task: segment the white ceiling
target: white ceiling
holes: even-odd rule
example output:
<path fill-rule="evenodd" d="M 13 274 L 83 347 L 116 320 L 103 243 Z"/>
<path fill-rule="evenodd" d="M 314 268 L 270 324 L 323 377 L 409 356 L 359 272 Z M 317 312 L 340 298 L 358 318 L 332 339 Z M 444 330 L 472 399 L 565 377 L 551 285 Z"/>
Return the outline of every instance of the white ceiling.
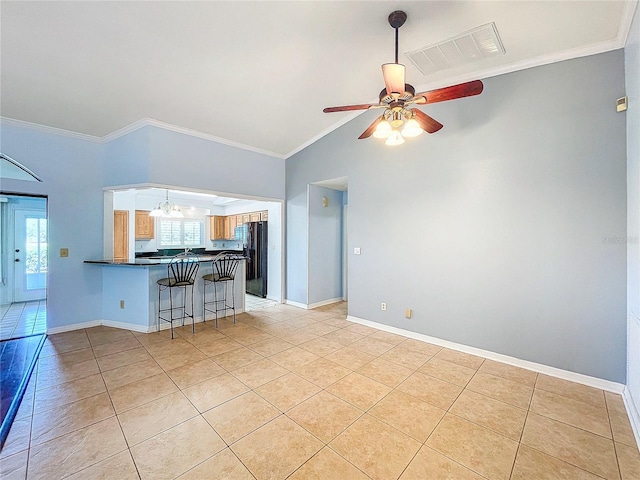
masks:
<path fill-rule="evenodd" d="M 399 1 L 339 2 L 311 1 L 287 2 L 263 1 L 150 1 L 146 2 L 56 1 L 35 2 L 1 1 L 1 116 L 102 138 L 146 118 L 285 158 L 353 117 L 349 113 L 323 114 L 322 107 L 375 101 L 383 85 L 380 64 L 394 61 L 394 32 L 387 22 L 388 13 L 399 8 L 407 12 L 408 20 L 400 30 L 400 62 L 407 64 L 407 81 L 422 91 L 547 63 L 624 47 L 636 1 Z M 444 40 L 491 21 L 495 23 L 507 54 L 424 76 L 403 54 Z"/>
<path fill-rule="evenodd" d="M 116 196 L 121 195 L 128 196 L 132 194 L 136 197 L 143 197 L 154 205 L 167 199 L 182 206 L 195 206 L 199 208 L 224 207 L 232 205 L 237 206 L 255 204 L 258 200 L 236 198 L 234 197 L 225 197 L 209 193 L 186 190 L 167 189 L 156 187 L 140 187 L 136 188 L 129 188 L 113 191 Z"/>

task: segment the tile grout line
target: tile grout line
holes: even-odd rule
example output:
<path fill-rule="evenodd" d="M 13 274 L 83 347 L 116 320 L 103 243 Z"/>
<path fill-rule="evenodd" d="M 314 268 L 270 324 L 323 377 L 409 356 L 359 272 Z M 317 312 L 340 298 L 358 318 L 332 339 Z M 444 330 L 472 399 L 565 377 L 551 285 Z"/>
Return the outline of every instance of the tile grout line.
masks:
<path fill-rule="evenodd" d="M 422 442 L 421 446 L 418 450 L 404 467 L 403 472 L 405 471 L 415 458 L 420 449 L 421 448 L 426 445 L 426 443 L 433 433 L 438 427 L 443 420 L 447 413 L 449 414 L 457 416 L 450 411 L 452 406 L 456 403 L 462 393 L 466 390 L 469 383 L 480 371 L 484 362 L 476 369 L 474 374 L 461 389 L 460 393 L 457 394 L 456 397 L 446 411 L 445 415 L 441 418 L 424 442 Z M 383 383 L 387 387 L 392 389 L 367 409 L 363 410 L 356 406 L 361 413 L 357 418 L 338 433 L 333 439 L 326 443 L 320 440 L 323 446 L 329 447 L 332 451 L 336 451 L 329 446 L 329 443 L 343 433 L 352 425 L 360 419 L 367 414 L 371 415 L 369 412 L 378 404 L 386 398 L 393 392 L 397 390 L 398 386 L 402 384 L 406 379 L 404 381 L 393 387 Z M 336 383 L 340 382 L 340 381 L 353 373 L 358 373 L 373 381 L 380 382 L 372 377 L 370 377 L 364 373 L 362 373 L 358 370 L 364 366 L 375 361 L 380 359 L 388 352 L 394 348 L 400 346 L 403 342 L 398 343 L 400 344 L 394 344 L 388 343 L 392 346 L 389 349 L 382 353 L 377 353 L 376 356 L 358 368 L 359 369 L 351 370 L 349 367 L 350 372 L 346 376 L 339 379 L 334 382 L 330 385 L 326 387 L 321 389 L 320 391 L 315 393 L 316 396 L 319 392 L 324 391 L 329 394 L 334 395 L 326 390 Z M 531 408 L 532 400 L 536 390 L 537 386 L 537 381 L 531 391 L 529 398 L 529 404 L 527 408 L 527 414 L 524 423 L 523 428 L 520 434 L 520 439 L 518 442 L 518 449 L 516 450 L 516 454 L 513 462 L 511 471 L 511 475 L 513 474 L 513 470 L 515 467 L 516 460 L 518 456 L 518 452 L 520 448 L 520 445 L 523 445 L 522 442 L 524 431 L 529 414 L 531 412 Z M 270 355 L 265 355 L 253 349 L 252 347 L 257 344 L 262 342 L 262 339 L 261 341 L 246 344 L 242 344 L 241 348 L 245 348 L 250 350 L 254 352 L 262 357 L 262 359 L 268 359 L 273 362 L 270 358 L 280 352 Z M 262 397 L 259 393 L 255 391 L 256 390 L 248 385 L 247 386 L 249 389 L 247 393 L 250 391 L 257 395 L 268 403 L 274 406 L 280 412 L 278 416 L 266 423 L 269 423 L 283 415 L 289 418 L 286 414 L 286 412 L 281 410 L 264 397 Z M 206 358 L 210 360 L 215 364 L 221 367 L 225 372 L 230 374 L 240 381 L 242 384 L 243 382 L 238 378 L 233 375 L 232 371 L 236 369 L 242 368 L 256 362 L 249 362 L 248 364 L 228 370 L 221 365 L 216 363 L 215 359 L 206 354 L 205 353 Z M 319 358 L 322 358 L 328 361 L 332 361 L 326 357 L 337 351 L 348 347 L 351 348 L 356 348 L 356 350 L 361 351 L 352 345 L 354 342 L 347 344 L 342 344 L 340 348 L 331 352 L 323 354 L 324 355 L 319 355 Z M 613 434 L 611 422 L 611 417 L 609 413 L 609 406 L 608 401 L 605 397 L 605 404 L 608 418 L 609 426 L 610 431 L 611 429 L 612 438 L 610 439 L 613 443 L 615 449 L 615 442 L 613 439 Z M 436 357 L 437 354 L 432 356 L 425 362 L 417 368 L 410 368 L 411 372 L 410 376 L 417 372 L 427 363 L 432 359 Z M 307 381 L 304 377 L 300 377 L 298 373 L 286 367 L 284 369 L 288 372 L 282 375 L 284 376 L 290 373 L 294 375 L 298 376 L 304 380 Z M 322 448 L 299 466 L 297 468 L 294 472 L 301 467 L 312 458 L 319 453 L 322 449 Z M 284 351 L 297 347 L 307 351 L 304 347 L 300 347 L 300 345 L 307 342 L 301 342 L 303 343 L 293 345 L 287 349 L 283 350 Z M 404 365 L 397 363 L 392 360 L 382 359 L 385 361 L 404 368 Z M 407 434 L 389 424 L 383 420 L 382 420 L 385 424 L 397 431 L 406 435 Z M 280 339 L 278 333 L 274 334 L 267 331 L 268 334 L 271 335 L 272 339 Z M 217 406 L 211 408 L 216 408 L 216 407 L 233 400 L 239 397 L 241 395 L 238 395 L 228 400 Z M 181 388 L 176 384 L 173 378 L 169 377 L 173 383 L 178 389 L 184 395 Z M 155 361 L 155 357 L 146 349 L 147 345 L 142 345 L 153 360 Z M 168 376 L 167 372 L 172 369 L 167 370 L 165 367 L 160 366 L 164 374 Z M 264 425 L 257 427 L 250 432 L 241 438 L 244 438 L 252 433 L 256 430 Z M 197 346 L 188 342 L 190 346 L 203 353 Z M 108 392 L 112 407 L 114 407 L 108 387 L 106 392 Z M 436 380 L 452 383 L 448 381 L 438 377 L 431 377 L 438 379 Z M 550 392 L 563 397 L 571 399 L 573 397 L 568 397 L 564 395 L 560 394 L 556 394 L 555 392 Z M 362 338 L 362 340 L 374 334 L 370 332 Z M 340 398 L 342 397 L 337 397 L 351 405 L 354 405 L 350 401 Z M 252 328 L 256 328 L 259 330 L 264 331 L 257 327 L 249 324 L 245 324 Z M 235 453 L 231 450 L 235 457 L 244 465 L 244 464 Z M 101 377 L 106 387 L 102 370 L 100 370 Z M 198 411 L 198 415 L 204 418 L 203 414 L 207 412 L 200 412 L 196 409 Z M 226 337 L 236 341 L 238 341 L 226 334 L 222 334 Z M 266 382 L 266 384 L 276 380 L 281 377 L 281 376 Z M 323 337 L 328 334 L 322 335 L 317 335 L 317 340 Z M 32 411 L 31 422 L 33 422 L 33 412 L 34 404 L 32 406 Z M 123 437 L 125 432 L 122 430 L 122 424 L 119 423 Z M 303 326 L 295 329 L 297 331 L 306 328 Z M 574 426 L 570 424 L 565 424 L 581 430 L 583 429 Z M 205 461 L 220 453 L 218 452 L 210 457 L 203 461 Z M 339 327 L 338 330 L 344 330 L 348 327 Z M 92 342 L 90 338 L 90 345 L 93 350 L 94 346 Z M 31 425 L 30 436 L 30 442 L 31 440 L 31 436 L 33 425 Z M 119 422 L 119 414 L 117 413 L 115 414 Z M 550 417 L 546 417 L 554 421 L 559 421 Z M 353 464 L 345 459 L 345 460 L 356 468 L 358 468 Z M 320 320 L 312 323 L 316 323 L 325 322 Z M 217 433 L 214 427 L 207 422 L 211 427 Z M 620 474 L 620 466 L 618 461 L 618 469 Z M 187 400 L 195 407 L 191 401 L 190 401 L 187 396 Z M 290 321 L 288 320 L 283 320 L 275 323 L 280 323 L 283 321 Z M 318 438 L 310 432 L 309 433 L 315 438 Z M 488 428 L 481 425 L 476 424 L 483 428 Z M 229 449 L 231 445 L 225 443 Z M 493 375 L 499 378 L 504 378 L 504 377 Z M 456 460 L 450 459 L 460 465 Z M 501 403 L 505 403 L 499 400 L 495 400 Z M 308 432 L 304 427 L 300 427 L 304 430 Z M 494 432 L 503 436 L 505 436 L 498 432 Z M 125 436 L 125 440 L 128 446 L 128 442 Z M 196 467 L 193 465 L 189 470 Z M 95 355 L 95 350 L 94 353 L 94 358 L 98 358 Z M 427 373 L 423 373 L 423 374 L 432 376 Z M 586 432 L 592 433 L 587 430 L 583 430 Z M 459 387 L 461 385 L 452 384 Z M 580 469 L 584 471 L 581 467 L 576 467 Z M 131 446 L 127 449 L 130 451 Z M 136 467 L 137 471 L 137 465 L 133 462 Z M 616 459 L 617 457 L 617 449 L 616 452 Z M 257 385 L 256 389 L 260 387 Z M 506 403 L 507 406 L 511 404 Z M 470 423 L 476 423 L 471 421 L 470 421 Z M 565 422 L 560 421 L 561 424 Z M 409 436 L 410 439 L 414 437 Z M 114 342 L 107 342 L 110 343 L 116 343 Z M 342 367 L 341 365 L 336 363 L 336 365 L 340 365 Z M 480 395 L 486 396 L 480 393 Z M 34 399 L 34 403 L 35 405 L 35 397 Z M 289 474 L 293 476 L 293 473 Z M 123 353 L 121 352 L 115 352 L 118 353 Z M 555 457 L 552 456 L 552 458 L 557 458 Z M 255 361 L 260 361 L 259 359 Z M 491 398 L 490 396 L 486 398 Z M 489 429 L 487 430 L 494 431 Z M 564 461 L 559 459 L 557 460 Z M 309 399 L 303 400 L 305 401 Z M 293 420 L 296 424 L 295 420 Z M 30 447 L 29 449 L 28 451 L 30 451 Z M 181 338 L 185 339 L 184 337 Z M 236 440 L 239 441 L 240 439 Z M 342 456 L 340 455 L 342 459 Z M 388 342 L 383 342 L 386 343 Z M 94 345 L 97 346 L 99 345 Z M 331 362 L 334 363 L 336 362 Z M 122 365 L 125 366 L 127 365 Z M 175 367 L 178 368 L 180 367 Z M 211 377 L 214 378 L 216 377 Z M 545 389 L 540 389 L 543 390 Z M 314 396 L 310 397 L 311 398 Z M 115 407 L 114 410 L 115 412 Z M 376 418 L 378 417 L 373 417 Z M 165 431 L 167 430 L 162 430 Z M 508 438 L 510 437 L 505 437 Z"/>

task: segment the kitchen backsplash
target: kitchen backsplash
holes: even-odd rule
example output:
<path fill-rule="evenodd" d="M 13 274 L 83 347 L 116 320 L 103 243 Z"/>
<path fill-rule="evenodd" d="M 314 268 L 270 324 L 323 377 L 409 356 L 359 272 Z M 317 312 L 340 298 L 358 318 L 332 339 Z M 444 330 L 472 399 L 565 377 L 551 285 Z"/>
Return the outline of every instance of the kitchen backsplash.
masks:
<path fill-rule="evenodd" d="M 211 240 L 207 239 L 205 242 L 205 246 L 203 250 L 211 251 L 222 250 L 243 250 L 243 242 L 236 240 Z M 136 254 L 143 253 L 158 252 L 157 244 L 155 240 L 136 240 L 135 245 L 135 250 Z"/>
<path fill-rule="evenodd" d="M 243 242 L 236 240 L 215 240 L 213 241 L 207 241 L 207 249 L 218 250 L 243 250 Z"/>

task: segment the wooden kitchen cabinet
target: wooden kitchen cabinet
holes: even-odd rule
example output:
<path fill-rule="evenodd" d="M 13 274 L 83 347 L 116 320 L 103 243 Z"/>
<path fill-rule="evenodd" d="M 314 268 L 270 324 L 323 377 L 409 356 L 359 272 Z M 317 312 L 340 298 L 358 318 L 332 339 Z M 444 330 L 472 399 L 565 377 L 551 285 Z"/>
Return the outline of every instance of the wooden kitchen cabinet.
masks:
<path fill-rule="evenodd" d="M 210 216 L 210 239 L 214 240 L 225 239 L 225 216 Z"/>
<path fill-rule="evenodd" d="M 127 260 L 129 255 L 128 252 L 128 245 L 129 241 L 128 234 L 128 220 L 129 212 L 126 210 L 114 210 L 114 252 L 113 254 L 114 260 Z"/>
<path fill-rule="evenodd" d="M 235 215 L 233 215 L 227 217 L 228 225 L 228 233 L 226 237 L 226 238 L 230 239 L 234 239 L 235 237 L 235 229 L 237 225 L 237 219 Z"/>
<path fill-rule="evenodd" d="M 244 222 L 243 219 L 243 215 L 239 214 L 241 215 L 236 215 L 236 226 L 242 226 Z"/>
<path fill-rule="evenodd" d="M 248 214 L 242 214 L 242 223 L 244 224 L 249 222 L 250 220 L 250 214 L 246 213 Z"/>
<path fill-rule="evenodd" d="M 135 238 L 138 240 L 144 240 L 153 239 L 155 235 L 155 228 L 154 217 L 149 216 L 150 211 L 136 210 L 135 213 Z"/>

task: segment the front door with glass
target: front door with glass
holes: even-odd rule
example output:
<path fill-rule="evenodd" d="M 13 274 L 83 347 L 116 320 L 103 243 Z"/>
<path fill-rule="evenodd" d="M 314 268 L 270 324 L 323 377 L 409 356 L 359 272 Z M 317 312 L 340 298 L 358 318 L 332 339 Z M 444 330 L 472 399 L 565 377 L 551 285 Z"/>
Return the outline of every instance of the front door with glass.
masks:
<path fill-rule="evenodd" d="M 14 301 L 19 302 L 41 300 L 46 298 L 47 257 L 47 223 L 46 212 L 41 210 L 15 210 L 15 221 L 14 284 Z"/>

